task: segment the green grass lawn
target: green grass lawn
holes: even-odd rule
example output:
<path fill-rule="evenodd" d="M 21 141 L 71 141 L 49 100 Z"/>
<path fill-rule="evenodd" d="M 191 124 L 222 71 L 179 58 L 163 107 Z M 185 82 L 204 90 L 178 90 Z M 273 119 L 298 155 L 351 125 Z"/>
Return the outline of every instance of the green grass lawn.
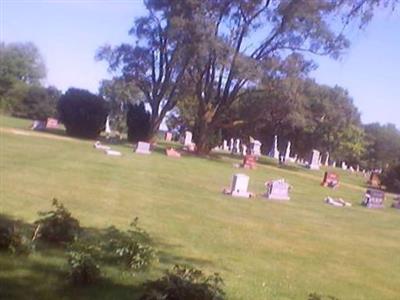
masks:
<path fill-rule="evenodd" d="M 49 210 L 52 197 L 58 198 L 80 221 L 83 226 L 101 229 L 111 225 L 125 230 L 132 219 L 138 215 L 141 224 L 152 236 L 160 261 L 150 271 L 131 276 L 114 266 L 103 270 L 104 279 L 101 284 L 88 288 L 70 288 L 65 281 L 66 261 L 62 251 L 51 249 L 45 253 L 39 251 L 27 257 L 17 257 L 7 254 L 0 254 L 0 298 L 13 299 L 135 299 L 141 293 L 137 286 L 146 279 L 158 277 L 163 270 L 177 263 L 186 263 L 210 272 L 219 272 L 224 280 L 228 299 L 306 299 L 310 292 L 333 295 L 340 299 L 400 299 L 400 211 L 390 208 L 391 198 L 387 198 L 385 210 L 371 210 L 360 206 L 365 178 L 338 169 L 343 184 L 336 191 L 319 186 L 324 170 L 312 171 L 293 166 L 279 168 L 273 160 L 264 157 L 256 170 L 234 169 L 233 164 L 239 160 L 224 155 L 210 159 L 187 156 L 178 160 L 166 157 L 160 150 L 148 156 L 134 154 L 129 144 L 113 147 L 123 153 L 123 157 L 109 157 L 94 149 L 91 141 L 54 139 L 34 134 L 17 134 L 4 127 L 27 128 L 31 122 L 0 116 L 0 125 L 3 129 L 0 133 L 0 214 L 32 223 L 37 217 L 37 211 Z M 293 186 L 290 202 L 267 201 L 262 196 L 265 180 L 284 178 Z M 222 189 L 230 185 L 232 175 L 238 172 L 250 175 L 250 190 L 259 195 L 251 199 L 232 198 L 221 193 Z M 344 198 L 354 204 L 349 208 L 337 208 L 322 203 L 327 195 Z"/>

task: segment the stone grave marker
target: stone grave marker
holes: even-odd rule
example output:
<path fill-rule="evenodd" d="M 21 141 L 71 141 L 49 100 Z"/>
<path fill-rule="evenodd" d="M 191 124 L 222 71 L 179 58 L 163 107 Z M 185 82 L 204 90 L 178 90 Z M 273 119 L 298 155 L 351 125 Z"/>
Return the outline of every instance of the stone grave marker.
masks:
<path fill-rule="evenodd" d="M 330 172 L 326 171 L 324 174 L 323 180 L 321 184 L 322 186 L 326 187 L 335 188 L 339 186 L 339 178 L 338 174 L 334 173 L 335 172 Z"/>
<path fill-rule="evenodd" d="M 171 142 L 172 140 L 172 133 L 170 132 L 166 132 L 164 136 L 164 140 L 167 142 Z"/>
<path fill-rule="evenodd" d="M 34 122 L 33 120 L 33 123 L 31 127 L 31 130 L 40 131 L 42 131 L 46 129 L 46 122 L 44 121 L 35 120 Z"/>
<path fill-rule="evenodd" d="M 150 148 L 150 144 L 146 142 L 141 142 L 139 141 L 137 145 L 137 147 L 135 153 L 144 154 L 151 154 Z"/>
<path fill-rule="evenodd" d="M 46 122 L 46 128 L 49 129 L 58 129 L 58 120 L 53 118 L 48 118 Z"/>
<path fill-rule="evenodd" d="M 278 179 L 280 180 L 275 180 L 267 182 L 265 184 L 267 191 L 265 195 L 268 199 L 281 200 L 290 200 L 289 193 L 290 185 L 283 179 Z"/>
<path fill-rule="evenodd" d="M 385 198 L 385 194 L 383 191 L 375 189 L 369 188 L 366 192 L 363 199 L 362 204 L 362 205 L 367 207 L 370 208 L 383 208 L 383 203 Z"/>
<path fill-rule="evenodd" d="M 224 193 L 236 197 L 241 197 L 248 198 L 252 195 L 249 191 L 248 193 L 249 176 L 242 174 L 239 173 L 234 175 L 232 179 L 232 183 L 230 189 L 224 189 Z"/>
<path fill-rule="evenodd" d="M 320 153 L 319 151 L 314 149 L 313 151 L 312 149 L 311 157 L 309 163 L 309 168 L 313 170 L 319 170 L 320 168 L 319 159 L 320 161 Z"/>
<path fill-rule="evenodd" d="M 244 159 L 242 165 L 243 168 L 251 169 L 255 169 L 256 167 L 256 157 L 254 155 L 248 154 L 244 156 Z"/>
<path fill-rule="evenodd" d="M 274 142 L 271 150 L 269 154 L 269 156 L 275 158 L 275 159 L 279 159 L 278 142 L 278 138 L 276 134 L 274 137 Z"/>
<path fill-rule="evenodd" d="M 261 156 L 261 149 L 262 143 L 260 141 L 256 140 L 254 140 L 251 144 L 251 150 L 252 154 L 254 154 L 256 156 Z"/>
<path fill-rule="evenodd" d="M 192 132 L 188 131 L 185 132 L 184 146 L 189 147 L 192 145 Z"/>

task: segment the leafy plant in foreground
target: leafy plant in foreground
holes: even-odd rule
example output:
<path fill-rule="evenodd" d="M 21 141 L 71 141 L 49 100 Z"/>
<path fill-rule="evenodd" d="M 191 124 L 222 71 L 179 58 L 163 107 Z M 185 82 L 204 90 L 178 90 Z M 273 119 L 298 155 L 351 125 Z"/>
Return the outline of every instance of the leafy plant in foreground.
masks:
<path fill-rule="evenodd" d="M 28 239 L 24 236 L 22 234 L 17 222 L 9 220 L 5 218 L 0 216 L 0 251 L 9 251 L 16 254 L 29 254 L 30 250 L 30 244 Z"/>
<path fill-rule="evenodd" d="M 326 300 L 324 299 L 329 300 L 339 300 L 339 299 L 333 296 L 328 295 L 326 296 L 320 294 L 314 293 L 310 293 L 308 297 L 308 300 Z"/>
<path fill-rule="evenodd" d="M 100 268 L 91 254 L 86 252 L 80 251 L 70 251 L 68 254 L 68 262 L 70 269 L 69 273 L 69 277 L 71 281 L 74 285 L 87 285 L 95 283 L 100 277 Z"/>
<path fill-rule="evenodd" d="M 154 281 L 149 281 L 144 284 L 144 293 L 140 299 L 143 300 L 184 300 L 188 299 L 195 300 L 219 300 L 225 298 L 225 294 L 222 288 L 223 282 L 222 278 L 217 273 L 207 276 L 200 270 L 186 266 L 176 265 L 171 271 L 167 271 L 163 277 Z"/>
<path fill-rule="evenodd" d="M 122 260 L 125 265 L 131 269 L 136 270 L 143 270 L 147 268 L 156 260 L 156 256 L 154 248 L 149 245 L 150 236 L 138 225 L 138 218 L 135 218 L 133 222 L 130 225 L 130 229 L 125 232 L 120 231 L 114 227 L 108 228 L 105 237 L 104 242 L 102 242 L 101 246 L 103 250 L 110 258 L 118 261 Z"/>
<path fill-rule="evenodd" d="M 34 223 L 37 225 L 38 238 L 51 243 L 56 244 L 70 243 L 76 239 L 81 229 L 78 220 L 73 217 L 69 211 L 65 208 L 63 204 L 59 203 L 57 199 L 54 198 L 52 204 L 55 209 L 45 212 L 38 212 L 41 218 Z"/>

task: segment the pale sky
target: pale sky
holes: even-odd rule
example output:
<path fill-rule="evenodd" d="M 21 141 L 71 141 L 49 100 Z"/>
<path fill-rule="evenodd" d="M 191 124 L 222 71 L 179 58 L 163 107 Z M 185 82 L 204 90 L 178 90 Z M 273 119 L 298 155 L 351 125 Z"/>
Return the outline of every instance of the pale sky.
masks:
<path fill-rule="evenodd" d="M 48 72 L 46 84 L 55 86 L 64 91 L 70 87 L 84 88 L 94 92 L 98 91 L 99 80 L 110 78 L 105 62 L 97 62 L 94 58 L 97 49 L 107 43 L 115 45 L 132 40 L 127 31 L 132 27 L 135 18 L 146 13 L 141 0 L 82 0 L 78 1 L 72 0 L 59 1 L 55 0 L 0 0 L 0 39 L 6 43 L 30 41 L 37 45 L 45 60 Z M 400 11 L 399 7 L 395 13 L 380 12 L 371 24 L 363 31 L 354 30 L 350 35 L 352 46 L 339 62 L 325 57 L 317 59 L 319 69 L 311 74 L 318 82 L 330 85 L 339 85 L 347 89 L 361 112 L 363 122 L 394 123 L 400 130 Z"/>

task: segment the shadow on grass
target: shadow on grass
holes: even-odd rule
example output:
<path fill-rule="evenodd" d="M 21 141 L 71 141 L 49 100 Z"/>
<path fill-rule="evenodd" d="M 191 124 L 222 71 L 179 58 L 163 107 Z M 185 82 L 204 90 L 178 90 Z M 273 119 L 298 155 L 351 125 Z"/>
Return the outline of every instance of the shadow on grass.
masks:
<path fill-rule="evenodd" d="M 128 275 L 128 283 L 124 284 L 118 281 L 118 273 L 122 274 L 130 272 L 123 262 L 115 260 L 115 256 L 102 255 L 97 258 L 103 272 L 102 278 L 95 284 L 83 287 L 72 286 L 68 278 L 67 253 L 69 246 L 64 247 L 47 244 L 42 241 L 36 241 L 36 251 L 28 256 L 12 254 L 8 252 L 0 252 L 0 299 L 137 299 L 142 293 L 142 283 L 151 274 L 145 271 L 135 272 L 135 276 Z M 208 260 L 183 257 L 172 254 L 173 250 L 182 246 L 153 242 L 147 234 L 139 230 L 135 239 L 151 245 L 157 250 L 158 257 L 163 266 L 171 267 L 176 264 L 186 264 L 196 267 L 200 267 L 213 264 Z M 113 242 L 113 240 L 131 238 L 125 232 L 114 227 L 101 229 L 95 228 L 84 228 L 80 240 L 87 241 L 91 245 L 108 244 Z M 27 237 L 31 237 L 34 227 L 30 224 L 18 222 L 18 226 L 22 226 L 26 229 Z M 15 220 L 5 215 L 0 215 L 1 222 L 9 224 L 16 224 Z M 152 266 L 154 271 L 162 271 L 161 266 L 157 264 Z M 112 269 L 112 273 L 107 272 Z"/>

